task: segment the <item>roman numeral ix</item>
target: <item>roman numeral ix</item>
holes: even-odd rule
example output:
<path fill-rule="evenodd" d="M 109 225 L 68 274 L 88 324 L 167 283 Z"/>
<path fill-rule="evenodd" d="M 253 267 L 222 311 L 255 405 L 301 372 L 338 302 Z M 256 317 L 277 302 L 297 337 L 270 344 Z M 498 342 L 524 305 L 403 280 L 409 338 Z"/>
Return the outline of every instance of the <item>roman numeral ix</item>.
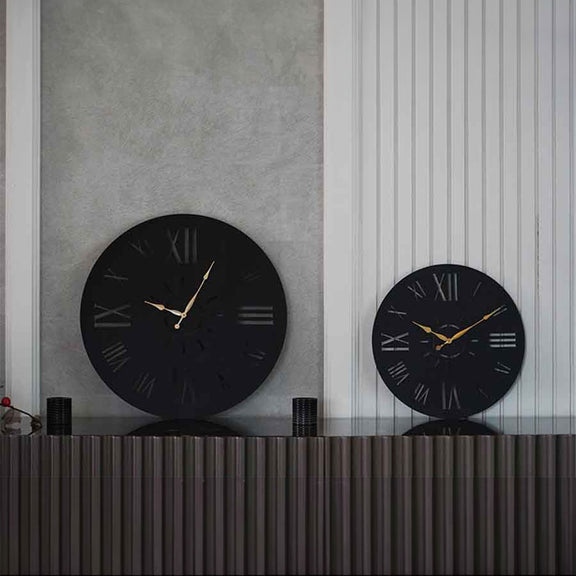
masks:
<path fill-rule="evenodd" d="M 396 336 L 390 335 L 383 333 L 380 335 L 385 339 L 381 341 L 381 351 L 386 352 L 409 351 L 409 343 L 406 339 L 410 333 L 407 332 Z"/>

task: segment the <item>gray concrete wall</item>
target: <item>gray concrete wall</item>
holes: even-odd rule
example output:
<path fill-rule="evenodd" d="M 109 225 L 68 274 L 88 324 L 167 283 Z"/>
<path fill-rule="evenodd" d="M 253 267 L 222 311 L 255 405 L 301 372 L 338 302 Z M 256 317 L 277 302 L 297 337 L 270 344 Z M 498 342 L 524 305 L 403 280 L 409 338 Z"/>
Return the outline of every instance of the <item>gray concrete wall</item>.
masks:
<path fill-rule="evenodd" d="M 289 310 L 289 327 L 283 355 L 269 379 L 254 395 L 230 411 L 236 415 L 289 414 L 291 396 L 321 394 L 322 370 L 322 1 L 314 0 L 42 0 L 42 265 L 41 278 L 42 404 L 49 395 L 72 395 L 76 415 L 134 415 L 141 414 L 111 393 L 96 375 L 83 348 L 79 327 L 79 305 L 84 282 L 95 259 L 114 238 L 133 225 L 151 217 L 176 212 L 199 213 L 219 218 L 242 229 L 263 247 L 277 267 L 286 288 Z"/>

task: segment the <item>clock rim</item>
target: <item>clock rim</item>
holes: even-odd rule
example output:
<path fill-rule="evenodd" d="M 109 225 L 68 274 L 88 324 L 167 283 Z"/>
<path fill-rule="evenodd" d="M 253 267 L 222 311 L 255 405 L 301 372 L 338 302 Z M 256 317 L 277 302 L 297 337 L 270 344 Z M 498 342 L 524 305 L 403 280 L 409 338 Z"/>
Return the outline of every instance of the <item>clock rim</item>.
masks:
<path fill-rule="evenodd" d="M 92 265 L 84 283 L 81 298 L 79 320 L 84 349 L 92 367 L 101 382 L 116 396 L 130 406 L 143 412 L 164 418 L 179 419 L 191 419 L 202 418 L 220 414 L 245 401 L 257 391 L 268 379 L 278 364 L 284 352 L 288 328 L 288 306 L 285 289 L 278 270 L 264 249 L 249 235 L 237 227 L 223 220 L 214 217 L 196 213 L 180 212 L 176 213 L 170 213 L 145 219 L 132 226 L 121 233 L 106 245 Z M 240 399 L 231 403 L 227 403 L 216 411 L 212 410 L 186 411 L 177 411 L 154 410 L 154 403 L 147 407 L 135 404 L 116 391 L 102 376 L 87 345 L 87 338 L 84 327 L 89 328 L 86 311 L 88 297 L 87 292 L 90 281 L 100 267 L 109 249 L 115 244 L 121 242 L 122 238 L 127 237 L 141 226 L 162 220 L 189 217 L 206 221 L 228 228 L 241 235 L 256 248 L 269 263 L 277 281 L 282 304 L 281 316 L 282 320 L 282 332 L 278 339 L 277 350 L 274 361 L 269 370 L 259 383 L 247 394 Z M 96 356 L 96 352 L 92 353 Z"/>
<path fill-rule="evenodd" d="M 416 269 L 399 279 L 388 291 L 382 300 L 374 317 L 372 332 L 372 343 L 373 359 L 380 378 L 396 399 L 412 410 L 424 415 L 439 419 L 465 419 L 485 411 L 504 399 L 510 392 L 517 381 L 523 369 L 526 353 L 526 335 L 523 318 L 515 301 L 510 294 L 502 284 L 485 272 L 464 264 L 446 263 L 440 263 L 426 266 Z M 380 369 L 378 361 L 376 339 L 377 329 L 376 324 L 387 299 L 397 286 L 405 282 L 412 276 L 438 268 L 447 269 L 465 269 L 470 270 L 485 277 L 498 285 L 513 305 L 518 317 L 521 336 L 521 352 L 522 356 L 516 374 L 503 394 L 497 397 L 494 401 L 477 411 L 464 410 L 448 414 L 434 410 L 426 411 L 408 404 L 397 395 L 392 386 L 388 384 Z"/>

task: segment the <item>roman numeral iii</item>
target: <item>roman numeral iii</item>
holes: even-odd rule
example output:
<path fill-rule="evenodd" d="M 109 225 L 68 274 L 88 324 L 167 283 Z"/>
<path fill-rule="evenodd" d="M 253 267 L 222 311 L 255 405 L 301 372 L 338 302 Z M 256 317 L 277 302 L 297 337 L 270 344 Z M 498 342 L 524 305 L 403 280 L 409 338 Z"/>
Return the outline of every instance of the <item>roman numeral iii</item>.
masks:
<path fill-rule="evenodd" d="M 273 306 L 242 306 L 238 309 L 237 316 L 237 323 L 242 325 L 253 326 L 274 326 L 274 310 Z"/>
<path fill-rule="evenodd" d="M 516 348 L 516 333 L 512 332 L 508 333 L 489 333 L 489 346 L 492 348 Z"/>
<path fill-rule="evenodd" d="M 435 300 L 441 299 L 443 301 L 458 301 L 458 275 L 455 273 L 443 273 L 439 276 L 434 272 L 433 277 L 436 288 L 434 299 Z"/>
<path fill-rule="evenodd" d="M 107 347 L 102 350 L 103 357 L 114 374 L 119 371 L 123 366 L 129 362 L 131 358 L 128 354 L 128 351 L 122 342 L 116 342 Z"/>

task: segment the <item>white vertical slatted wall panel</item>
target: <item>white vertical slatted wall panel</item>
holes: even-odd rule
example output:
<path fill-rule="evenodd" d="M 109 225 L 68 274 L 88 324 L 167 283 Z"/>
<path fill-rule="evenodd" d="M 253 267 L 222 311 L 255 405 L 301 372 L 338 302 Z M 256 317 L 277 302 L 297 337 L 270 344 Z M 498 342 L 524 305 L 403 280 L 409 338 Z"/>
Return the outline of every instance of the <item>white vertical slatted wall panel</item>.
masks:
<path fill-rule="evenodd" d="M 527 336 L 526 358 L 522 374 L 510 393 L 482 416 L 490 422 L 515 417 L 517 431 L 566 431 L 541 428 L 547 417 L 576 415 L 575 268 L 576 241 L 574 185 L 575 141 L 575 55 L 576 0 L 367 0 L 350 2 L 350 19 L 357 18 L 358 126 L 357 193 L 356 249 L 358 258 L 355 300 L 357 345 L 358 380 L 350 392 L 350 416 L 405 417 L 416 416 L 394 399 L 377 376 L 371 355 L 370 328 L 378 305 L 392 285 L 411 270 L 433 263 L 451 262 L 466 264 L 484 270 L 504 285 L 521 308 Z M 326 290 L 339 278 L 328 270 Z M 337 381 L 325 391 L 328 396 L 339 386 Z M 326 43 L 339 41 L 334 35 L 326 34 Z M 352 270 L 339 271 L 344 279 Z M 328 79 L 326 99 L 330 98 Z"/>

